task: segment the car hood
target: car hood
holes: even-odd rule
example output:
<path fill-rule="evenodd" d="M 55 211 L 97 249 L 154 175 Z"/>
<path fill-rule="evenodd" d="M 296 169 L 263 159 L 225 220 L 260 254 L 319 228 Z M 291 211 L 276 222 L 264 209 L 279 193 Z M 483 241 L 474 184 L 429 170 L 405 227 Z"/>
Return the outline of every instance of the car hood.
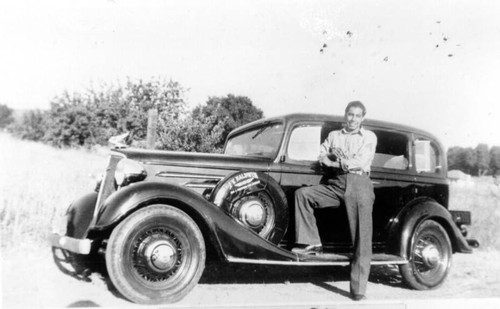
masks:
<path fill-rule="evenodd" d="M 129 159 L 135 160 L 147 165 L 162 165 L 179 166 L 203 168 L 229 169 L 234 170 L 248 169 L 261 170 L 267 170 L 271 161 L 269 158 L 253 156 L 242 156 L 219 154 L 215 154 L 188 152 L 150 150 L 126 148 L 127 149 L 116 149 L 112 151 L 122 154 Z"/>

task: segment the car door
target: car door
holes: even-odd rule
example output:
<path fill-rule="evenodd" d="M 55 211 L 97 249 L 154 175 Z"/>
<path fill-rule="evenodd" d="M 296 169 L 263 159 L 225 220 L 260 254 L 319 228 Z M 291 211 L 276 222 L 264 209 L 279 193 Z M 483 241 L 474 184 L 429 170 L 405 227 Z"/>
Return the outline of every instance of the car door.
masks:
<path fill-rule="evenodd" d="M 281 168 L 282 174 L 280 183 L 287 197 L 290 208 L 290 213 L 289 230 L 285 238 L 290 242 L 294 242 L 295 238 L 295 209 L 294 194 L 297 189 L 304 186 L 319 185 L 325 174 L 317 160 L 319 153 L 321 144 L 332 130 L 339 130 L 343 125 L 339 122 L 312 122 L 299 122 L 292 125 L 285 147 L 284 154 L 281 158 Z M 325 246 L 340 245 L 348 245 L 350 241 L 346 213 L 344 207 L 336 207 L 332 208 L 320 209 L 315 211 L 316 218 L 322 241 Z"/>
<path fill-rule="evenodd" d="M 373 234 L 374 246 L 384 247 L 387 240 L 389 228 L 396 216 L 407 203 L 415 198 L 416 189 L 412 155 L 412 133 L 383 127 L 365 127 L 375 133 L 377 137 L 377 143 L 376 152 L 371 167 L 371 179 L 374 186 L 375 197 L 375 201 L 373 209 Z"/>
<path fill-rule="evenodd" d="M 374 132 L 378 140 L 375 157 L 373 161 L 371 177 L 376 196 L 373 213 L 374 234 L 373 232 L 375 250 L 384 248 L 387 237 L 387 230 L 392 220 L 405 204 L 415 197 L 415 178 L 411 155 L 412 143 L 412 133 L 379 127 L 364 127 Z M 300 187 L 319 184 L 325 175 L 323 171 L 317 162 L 317 156 L 319 152 L 319 146 L 326 138 L 329 132 L 341 128 L 341 123 L 325 122 L 308 122 L 306 123 L 297 123 L 292 127 L 285 150 L 285 154 L 282 158 L 282 177 L 281 184 L 285 191 L 290 207 L 290 231 L 287 235 L 290 241 L 295 240 L 294 227 L 295 216 L 294 205 L 294 191 Z M 341 207 L 321 209 L 315 211 L 318 226 L 323 244 L 341 250 L 349 249 L 351 243 L 345 207 Z"/>

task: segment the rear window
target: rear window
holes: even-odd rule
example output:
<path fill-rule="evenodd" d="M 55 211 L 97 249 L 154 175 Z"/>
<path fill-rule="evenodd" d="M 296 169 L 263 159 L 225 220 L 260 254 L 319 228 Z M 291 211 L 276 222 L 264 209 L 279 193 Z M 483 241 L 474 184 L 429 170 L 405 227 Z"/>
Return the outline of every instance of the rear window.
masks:
<path fill-rule="evenodd" d="M 407 170 L 409 167 L 409 148 L 408 137 L 404 134 L 395 132 L 378 130 L 373 130 L 377 137 L 377 143 L 376 152 L 372 163 L 372 167 L 378 167 L 386 169 L 403 170 Z"/>
<path fill-rule="evenodd" d="M 415 140 L 414 144 L 415 150 L 415 165 L 417 173 L 437 173 L 441 169 L 440 154 L 437 146 L 429 140 L 428 140 L 422 138 Z"/>

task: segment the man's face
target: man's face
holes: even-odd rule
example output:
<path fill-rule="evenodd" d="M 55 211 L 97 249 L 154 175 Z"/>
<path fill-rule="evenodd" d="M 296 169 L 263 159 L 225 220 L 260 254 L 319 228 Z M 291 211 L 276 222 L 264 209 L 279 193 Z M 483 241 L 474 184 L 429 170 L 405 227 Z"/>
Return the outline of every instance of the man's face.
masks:
<path fill-rule="evenodd" d="M 345 116 L 346 124 L 346 130 L 349 131 L 354 131 L 360 128 L 362 121 L 364 120 L 363 111 L 361 108 L 357 107 L 352 107 L 346 112 Z"/>

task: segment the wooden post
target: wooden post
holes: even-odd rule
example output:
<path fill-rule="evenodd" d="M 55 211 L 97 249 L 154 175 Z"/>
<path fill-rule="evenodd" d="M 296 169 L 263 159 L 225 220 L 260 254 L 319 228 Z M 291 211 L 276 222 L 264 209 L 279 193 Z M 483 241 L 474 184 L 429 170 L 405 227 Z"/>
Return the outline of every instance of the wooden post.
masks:
<path fill-rule="evenodd" d="M 147 148 L 150 149 L 154 149 L 155 145 L 156 135 L 156 131 L 158 119 L 158 110 L 155 108 L 153 108 L 148 111 L 148 115 L 147 136 Z"/>

